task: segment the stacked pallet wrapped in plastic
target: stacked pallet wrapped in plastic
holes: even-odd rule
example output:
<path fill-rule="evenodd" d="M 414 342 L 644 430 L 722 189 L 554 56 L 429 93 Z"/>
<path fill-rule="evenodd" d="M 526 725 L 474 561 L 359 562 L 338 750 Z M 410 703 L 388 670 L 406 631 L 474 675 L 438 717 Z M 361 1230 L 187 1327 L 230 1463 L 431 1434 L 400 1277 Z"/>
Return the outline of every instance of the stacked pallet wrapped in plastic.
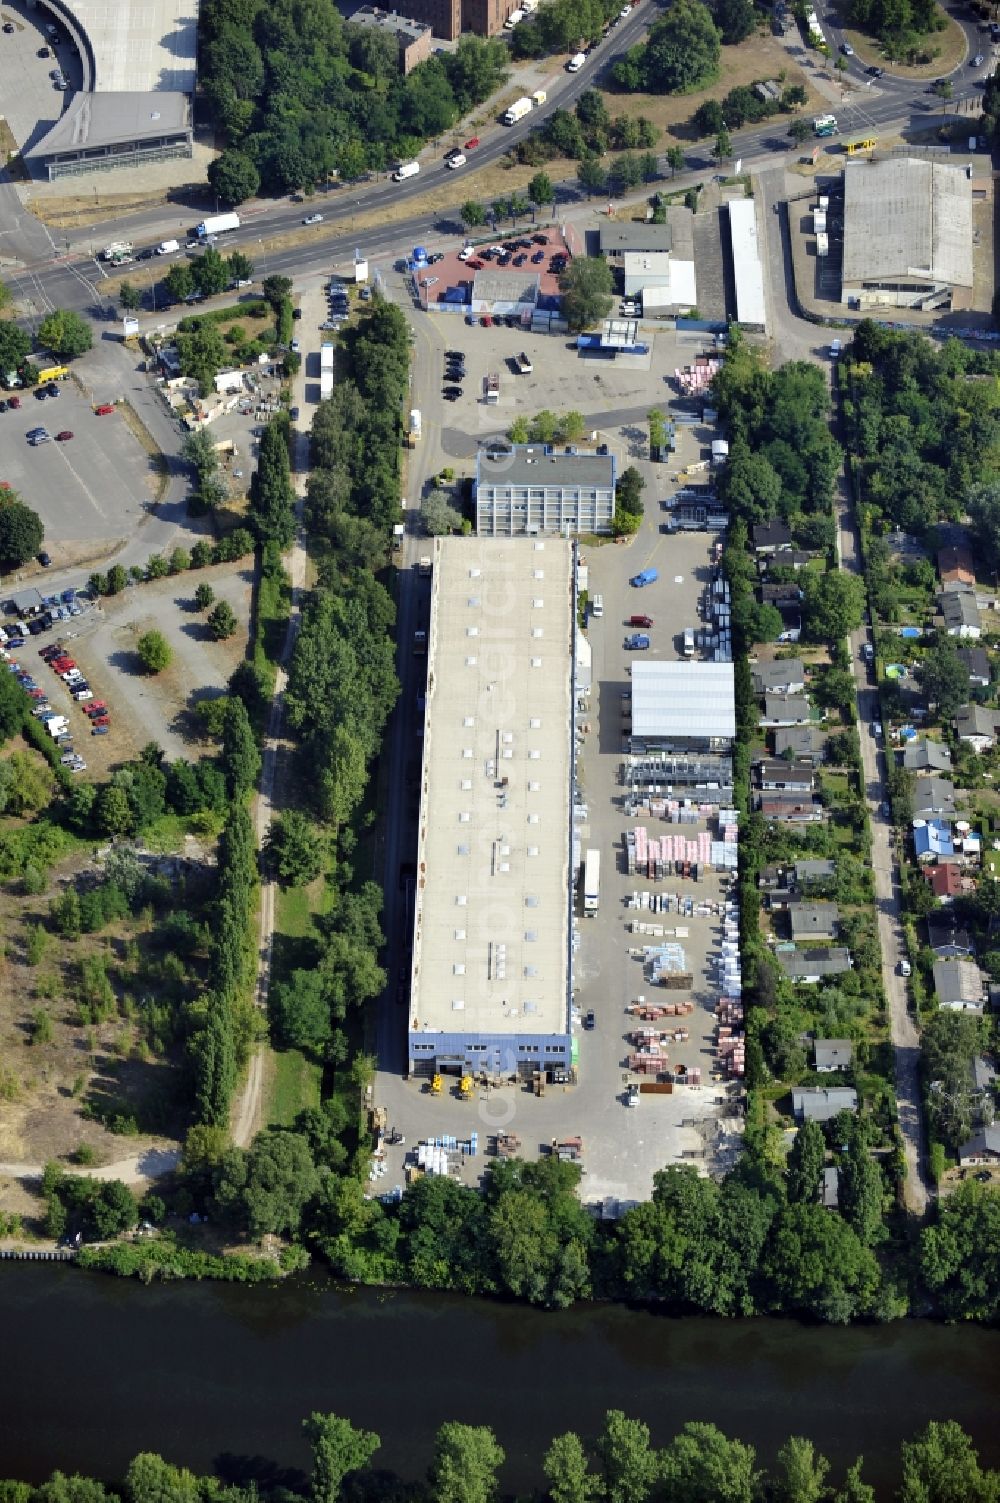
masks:
<path fill-rule="evenodd" d="M 709 357 L 697 357 L 694 364 L 681 368 L 675 368 L 674 377 L 682 394 L 689 396 L 705 396 L 715 375 L 722 366 L 722 361 Z"/>
<path fill-rule="evenodd" d="M 646 947 L 645 953 L 652 981 L 660 984 L 664 977 L 687 973 L 686 955 L 683 946 L 675 942 L 667 942 L 661 945 Z"/>
<path fill-rule="evenodd" d="M 417 1167 L 429 1176 L 446 1176 L 449 1171 L 448 1154 L 446 1149 L 436 1144 L 430 1143 L 420 1143 L 417 1148 Z"/>

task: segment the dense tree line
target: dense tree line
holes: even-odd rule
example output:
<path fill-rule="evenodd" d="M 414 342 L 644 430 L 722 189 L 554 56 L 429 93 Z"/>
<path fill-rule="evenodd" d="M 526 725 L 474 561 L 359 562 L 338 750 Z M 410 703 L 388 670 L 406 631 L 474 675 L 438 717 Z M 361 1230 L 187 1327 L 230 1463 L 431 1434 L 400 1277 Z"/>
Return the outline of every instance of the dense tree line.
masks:
<path fill-rule="evenodd" d="M 273 543 L 282 551 L 291 543 L 295 530 L 294 507 L 295 496 L 291 478 L 289 455 L 289 422 L 286 414 L 280 414 L 268 423 L 260 438 L 258 463 L 251 483 L 249 516 L 259 541 L 263 544 Z"/>
<path fill-rule="evenodd" d="M 874 1503 L 875 1491 L 864 1479 L 862 1457 L 845 1466 L 839 1488 L 831 1481 L 831 1464 L 806 1437 L 792 1436 L 780 1447 L 770 1470 L 762 1467 L 754 1446 L 729 1437 L 713 1423 L 689 1420 L 662 1446 L 655 1445 L 648 1425 L 615 1408 L 606 1412 L 599 1432 L 589 1437 L 570 1430 L 554 1437 L 540 1462 L 540 1498 L 550 1503 L 784 1503 Z M 498 1503 L 505 1453 L 490 1426 L 445 1421 L 436 1432 L 431 1462 L 423 1479 L 406 1481 L 374 1463 L 382 1438 L 333 1413 L 314 1412 L 301 1425 L 312 1452 L 310 1472 L 297 1489 L 285 1482 L 270 1486 L 256 1479 L 246 1485 L 196 1475 L 149 1452 L 134 1457 L 117 1489 L 91 1478 L 56 1472 L 41 1486 L 0 1479 L 0 1503 L 254 1503 L 261 1497 L 268 1503 L 346 1503 L 411 1496 L 415 1503 Z M 932 1422 L 901 1447 L 898 1503 L 993 1503 L 1000 1494 L 1000 1474 L 983 1466 L 969 1436 L 955 1421 Z"/>
<path fill-rule="evenodd" d="M 201 9 L 199 75 L 204 97 L 228 146 L 209 170 L 213 189 L 226 203 L 237 203 L 263 189 L 276 193 L 310 189 L 334 175 L 350 181 L 415 153 L 425 140 L 449 129 L 470 109 L 492 93 L 505 76 L 506 49 L 502 41 L 463 36 L 452 54 L 429 59 L 401 78 L 395 37 L 345 23 L 332 0 L 207 0 Z"/>
<path fill-rule="evenodd" d="M 1000 372 L 1000 353 L 974 350 L 954 338 L 939 346 L 919 334 L 893 331 L 867 319 L 857 327 L 840 372 L 845 417 L 850 425 L 858 499 L 870 530 L 875 534 L 896 526 L 925 539 L 938 520 L 958 521 L 968 500 L 981 542 L 991 563 L 997 559 L 997 512 L 991 504 L 994 458 L 1000 438 L 1000 410 L 994 396 L 995 379 Z M 892 591 L 872 580 L 873 602 L 882 616 Z"/>

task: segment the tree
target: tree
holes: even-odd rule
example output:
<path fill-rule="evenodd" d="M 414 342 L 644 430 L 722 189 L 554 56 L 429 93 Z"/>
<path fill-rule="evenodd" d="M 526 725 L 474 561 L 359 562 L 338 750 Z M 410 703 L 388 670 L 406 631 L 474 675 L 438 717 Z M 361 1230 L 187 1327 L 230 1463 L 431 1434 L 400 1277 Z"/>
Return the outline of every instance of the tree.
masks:
<path fill-rule="evenodd" d="M 135 646 L 141 663 L 147 674 L 157 674 L 167 668 L 172 660 L 172 650 L 163 634 L 157 630 L 150 630 L 142 635 Z"/>
<path fill-rule="evenodd" d="M 192 273 L 196 290 L 204 297 L 217 295 L 225 290 L 230 280 L 228 264 L 214 247 L 210 246 L 192 261 Z"/>
<path fill-rule="evenodd" d="M 141 307 L 141 292 L 126 280 L 119 286 L 119 301 L 123 309 L 127 311 L 135 311 Z"/>
<path fill-rule="evenodd" d="M 865 605 L 864 582 L 860 576 L 837 570 L 823 572 L 807 571 L 803 583 L 805 628 L 808 639 L 833 644 L 841 641 L 861 624 Z"/>
<path fill-rule="evenodd" d="M 969 677 L 952 640 L 946 633 L 938 632 L 916 670 L 917 681 L 942 723 L 951 721 L 960 705 L 969 698 Z"/>
<path fill-rule="evenodd" d="M 91 326 L 81 315 L 71 310 L 56 310 L 43 320 L 38 329 L 38 341 L 44 346 L 60 357 L 71 358 L 84 354 L 91 349 L 93 341 Z"/>
<path fill-rule="evenodd" d="M 255 196 L 260 188 L 260 174 L 253 160 L 240 150 L 230 147 L 208 165 L 208 179 L 213 192 L 225 203 L 236 206 Z"/>
<path fill-rule="evenodd" d="M 570 328 L 577 331 L 593 325 L 609 315 L 612 304 L 613 274 L 606 261 L 601 258 L 582 257 L 573 260 L 560 277 L 563 311 Z"/>
<path fill-rule="evenodd" d="M 727 1437 L 711 1423 L 687 1422 L 660 1455 L 660 1471 L 667 1503 L 752 1503 L 758 1493 L 759 1475 L 755 1468 L 756 1455 L 752 1447 Z"/>
<path fill-rule="evenodd" d="M 685 166 L 685 159 L 683 149 L 677 145 L 672 145 L 667 148 L 665 155 L 666 164 L 670 169 L 672 179 L 678 171 L 683 171 Z"/>
<path fill-rule="evenodd" d="M 1000 1272 L 996 1259 L 982 1257 L 982 1248 L 1000 1245 L 1000 1195 L 991 1187 L 967 1181 L 958 1185 L 950 1196 L 937 1202 L 932 1224 L 923 1228 L 920 1243 L 920 1274 L 946 1318 L 994 1322 L 1000 1314 Z"/>
<path fill-rule="evenodd" d="M 273 822 L 266 837 L 265 850 L 281 881 L 290 885 L 304 885 L 314 880 L 322 872 L 326 859 L 326 844 L 321 834 L 300 810 L 283 811 Z"/>
<path fill-rule="evenodd" d="M 969 1437 L 955 1421 L 930 1422 L 916 1439 L 902 1445 L 903 1480 L 898 1495 L 901 1503 L 993 1503 L 997 1496 L 996 1473 L 981 1470 L 977 1453 Z"/>
<path fill-rule="evenodd" d="M 864 1457 L 859 1457 L 846 1472 L 843 1486 L 832 1495 L 832 1503 L 875 1503 L 874 1489 L 862 1480 L 861 1471 Z"/>
<path fill-rule="evenodd" d="M 190 266 L 187 262 L 176 262 L 169 270 L 164 278 L 164 285 L 171 300 L 175 302 L 182 302 L 195 291 L 194 275 Z"/>
<path fill-rule="evenodd" d="M 8 376 L 15 373 L 30 354 L 32 343 L 30 336 L 17 325 L 11 322 L 0 323 L 0 378 L 6 383 Z"/>
<path fill-rule="evenodd" d="M 778 1477 L 775 1491 L 776 1503 L 822 1503 L 827 1496 L 826 1477 L 829 1470 L 829 1462 L 816 1452 L 812 1442 L 804 1437 L 792 1436 L 781 1447 L 777 1456 Z"/>
<path fill-rule="evenodd" d="M 756 14 L 752 0 L 714 0 L 712 7 L 713 18 L 721 33 L 722 42 L 727 45 L 735 45 L 742 41 L 753 32 L 756 22 Z"/>
<path fill-rule="evenodd" d="M 589 1470 L 586 1452 L 580 1437 L 575 1432 L 567 1432 L 553 1438 L 543 1461 L 543 1471 L 547 1481 L 549 1496 L 553 1503 L 590 1503 L 599 1490 L 599 1481 Z"/>
<path fill-rule="evenodd" d="M 328 1052 L 333 1036 L 331 1000 L 325 978 L 317 971 L 295 970 L 287 982 L 278 983 L 269 994 L 269 1005 L 275 1038 L 282 1046 L 300 1049 L 322 1060 Z"/>
<path fill-rule="evenodd" d="M 125 1478 L 125 1491 L 130 1503 L 198 1503 L 199 1491 L 197 1478 L 188 1470 L 173 1466 L 154 1453 L 141 1453 L 135 1457 L 128 1467 Z"/>
<path fill-rule="evenodd" d="M 826 1146 L 821 1127 L 815 1121 L 806 1120 L 798 1131 L 788 1156 L 786 1172 L 788 1198 L 790 1202 L 814 1204 L 818 1199 L 826 1154 Z"/>
<path fill-rule="evenodd" d="M 237 798 L 246 794 L 255 784 L 260 772 L 260 756 L 250 723 L 245 704 L 240 698 L 234 696 L 227 699 L 223 717 L 222 733 L 223 737 L 221 763 L 231 798 Z"/>
<path fill-rule="evenodd" d="M 730 135 L 727 129 L 723 128 L 718 134 L 713 150 L 713 154 L 718 162 L 725 160 L 732 156 L 732 143 Z"/>
<path fill-rule="evenodd" d="M 459 213 L 464 223 L 471 228 L 481 226 L 485 223 L 486 215 L 485 210 L 481 203 L 472 200 L 464 202 Z"/>
<path fill-rule="evenodd" d="M 44 529 L 41 519 L 32 509 L 22 502 L 15 491 L 5 491 L 0 494 L 0 567 L 9 569 L 19 567 L 39 552 L 44 536 Z"/>
<path fill-rule="evenodd" d="M 994 575 L 1000 568 L 1000 483 L 993 482 L 973 488 L 966 497 L 966 507 L 972 523 L 978 556 Z"/>
<path fill-rule="evenodd" d="M 811 128 L 807 122 L 801 119 L 797 119 L 792 121 L 788 129 L 788 134 L 796 145 L 801 146 L 811 136 L 812 132 Z"/>
<path fill-rule="evenodd" d="M 540 171 L 533 175 L 528 185 L 527 191 L 529 200 L 533 203 L 541 207 L 551 204 L 554 200 L 554 190 L 549 176 L 544 172 Z"/>
<path fill-rule="evenodd" d="M 224 600 L 218 603 L 210 613 L 207 619 L 207 623 L 214 638 L 219 641 L 224 640 L 232 636 L 238 628 L 238 622 L 235 612 L 229 603 Z"/>
<path fill-rule="evenodd" d="M 230 254 L 227 260 L 229 275 L 232 282 L 251 281 L 254 275 L 254 264 L 246 254 L 237 251 Z"/>
<path fill-rule="evenodd" d="M 616 506 L 628 514 L 641 518 L 643 514 L 643 507 L 641 493 L 645 486 L 645 482 L 641 474 L 635 466 L 629 466 L 621 475 L 617 483 L 615 496 Z"/>
<path fill-rule="evenodd" d="M 653 92 L 679 92 L 707 85 L 717 75 L 721 53 L 719 32 L 708 9 L 698 0 L 678 0 L 671 9 L 651 25 L 643 64 L 646 88 Z"/>
<path fill-rule="evenodd" d="M 213 603 L 215 599 L 215 594 L 211 585 L 206 582 L 201 582 L 197 587 L 194 598 L 196 608 L 200 611 L 207 610 Z"/>
<path fill-rule="evenodd" d="M 429 536 L 441 536 L 459 530 L 462 520 L 461 513 L 452 505 L 448 493 L 436 488 L 426 497 L 421 507 L 421 517 L 425 530 Z"/>
<path fill-rule="evenodd" d="M 657 1479 L 658 1468 L 657 1457 L 651 1446 L 648 1426 L 641 1421 L 631 1419 L 619 1410 L 611 1410 L 606 1413 L 603 1429 L 597 1439 L 596 1450 L 603 1479 L 603 1494 L 608 1503 L 645 1503 Z"/>
<path fill-rule="evenodd" d="M 255 1240 L 269 1234 L 296 1236 L 300 1228 L 303 1209 L 318 1189 L 319 1179 L 306 1140 L 296 1133 L 275 1129 L 266 1129 L 257 1136 L 247 1153 L 234 1148 L 222 1159 L 216 1174 L 216 1199 L 221 1209 L 234 1216 Z"/>
<path fill-rule="evenodd" d="M 580 186 L 589 196 L 606 193 L 608 186 L 608 176 L 606 170 L 598 159 L 590 157 L 581 162 L 576 175 Z M 579 264 L 573 261 L 573 265 Z"/>
<path fill-rule="evenodd" d="M 364 1469 L 382 1443 L 376 1433 L 357 1429 L 347 1420 L 336 1415 L 314 1412 L 303 1423 L 303 1432 L 312 1447 L 313 1465 L 310 1480 L 310 1494 L 315 1503 L 339 1503 L 346 1476 Z"/>
<path fill-rule="evenodd" d="M 133 827 L 133 816 L 127 793 L 123 787 L 110 783 L 103 786 L 98 794 L 94 808 L 94 820 L 101 833 L 110 836 L 120 835 L 129 832 Z"/>
<path fill-rule="evenodd" d="M 762 1259 L 762 1269 L 783 1309 L 807 1311 L 829 1322 L 844 1323 L 870 1310 L 879 1286 L 878 1263 L 846 1222 L 818 1206 L 803 1203 L 788 1206 L 777 1218 Z"/>
<path fill-rule="evenodd" d="M 293 289 L 293 284 L 290 278 L 280 274 L 271 274 L 262 280 L 262 295 L 272 308 L 277 309 L 285 298 L 289 298 Z"/>
<path fill-rule="evenodd" d="M 497 1473 L 506 1456 L 489 1427 L 476 1427 L 448 1421 L 439 1428 L 435 1441 L 434 1456 L 430 1472 L 431 1492 L 435 1503 L 492 1503 L 497 1491 Z"/>

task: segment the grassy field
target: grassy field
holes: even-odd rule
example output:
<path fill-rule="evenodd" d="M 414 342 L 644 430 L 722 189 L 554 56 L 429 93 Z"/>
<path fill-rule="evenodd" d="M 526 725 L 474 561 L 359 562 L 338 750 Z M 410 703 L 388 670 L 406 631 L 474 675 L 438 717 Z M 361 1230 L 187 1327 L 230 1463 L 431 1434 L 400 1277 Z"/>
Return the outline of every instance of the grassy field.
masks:
<path fill-rule="evenodd" d="M 301 1110 L 320 1105 L 322 1071 L 320 1066 L 297 1050 L 286 1050 L 272 1053 L 268 1080 L 265 1117 L 267 1125 L 273 1127 L 290 1127 Z"/>

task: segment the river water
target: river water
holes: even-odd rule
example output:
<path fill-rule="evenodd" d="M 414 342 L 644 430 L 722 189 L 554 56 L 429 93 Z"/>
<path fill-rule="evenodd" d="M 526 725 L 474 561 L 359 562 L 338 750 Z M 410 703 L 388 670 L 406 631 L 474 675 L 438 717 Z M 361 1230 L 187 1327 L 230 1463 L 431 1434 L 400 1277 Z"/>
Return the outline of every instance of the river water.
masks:
<path fill-rule="evenodd" d="M 660 1444 L 688 1419 L 710 1420 L 755 1446 L 766 1464 L 789 1433 L 807 1434 L 834 1462 L 834 1479 L 861 1452 L 868 1477 L 885 1499 L 896 1482 L 898 1445 L 930 1419 L 955 1418 L 972 1434 L 984 1461 L 1000 1467 L 1000 1332 L 911 1321 L 875 1328 L 829 1329 L 773 1320 L 674 1319 L 620 1307 L 585 1307 L 557 1315 L 472 1299 L 336 1288 L 318 1274 L 301 1275 L 275 1289 L 189 1283 L 150 1287 L 54 1265 L 0 1262 L 0 1474 L 38 1482 L 55 1467 L 115 1480 L 135 1452 L 152 1449 L 198 1470 L 218 1469 L 231 1478 L 270 1477 L 308 1465 L 299 1422 L 312 1410 L 333 1411 L 381 1434 L 377 1463 L 412 1479 L 426 1468 L 436 1427 L 446 1419 L 492 1424 L 507 1453 L 504 1486 L 525 1490 L 540 1482 L 539 1461 L 552 1435 L 570 1427 L 592 1436 L 609 1406 L 645 1419 Z"/>

